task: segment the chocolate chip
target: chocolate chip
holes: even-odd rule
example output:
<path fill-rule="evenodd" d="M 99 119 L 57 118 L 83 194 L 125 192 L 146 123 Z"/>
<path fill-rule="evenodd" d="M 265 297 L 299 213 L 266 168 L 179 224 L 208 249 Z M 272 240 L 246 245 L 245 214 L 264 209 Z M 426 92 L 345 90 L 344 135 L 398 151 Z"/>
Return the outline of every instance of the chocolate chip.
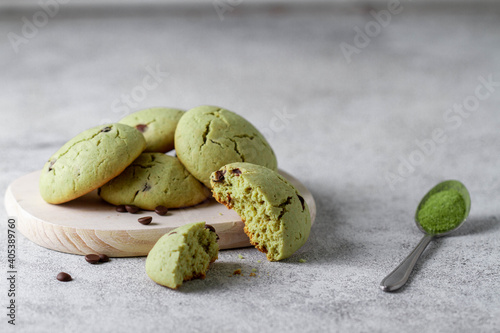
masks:
<path fill-rule="evenodd" d="M 150 216 L 144 216 L 146 217 L 142 217 L 138 219 L 138 223 L 139 222 L 144 225 L 147 225 L 151 223 L 152 221 L 152 217 Z"/>
<path fill-rule="evenodd" d="M 101 132 L 107 132 L 111 131 L 111 127 L 108 126 L 103 128 L 102 127 Z"/>
<path fill-rule="evenodd" d="M 207 229 L 216 234 L 216 240 L 218 241 L 220 239 L 214 227 L 208 224 L 205 224 L 205 229 Z"/>
<path fill-rule="evenodd" d="M 216 232 L 215 228 L 212 226 L 208 224 L 205 224 L 205 229 L 207 229 L 213 232 Z"/>
<path fill-rule="evenodd" d="M 224 179 L 225 171 L 223 170 L 218 170 L 220 171 L 216 171 L 216 172 L 213 179 L 214 182 L 222 182 Z"/>
<path fill-rule="evenodd" d="M 85 256 L 85 259 L 88 263 L 93 264 L 97 264 L 100 260 L 100 259 L 99 255 L 95 254 L 89 254 Z"/>
<path fill-rule="evenodd" d="M 305 202 L 303 197 L 299 195 L 298 196 L 298 197 L 300 201 L 302 206 L 302 210 L 306 209 L 305 208 L 305 206 L 304 202 Z"/>
<path fill-rule="evenodd" d="M 144 124 L 139 124 L 135 126 L 137 130 L 143 133 L 146 131 L 148 126 Z"/>
<path fill-rule="evenodd" d="M 238 176 L 242 173 L 240 169 L 237 168 L 230 171 L 237 176 Z"/>
<path fill-rule="evenodd" d="M 168 212 L 168 208 L 164 206 L 160 205 L 155 208 L 155 211 L 158 215 L 163 216 L 167 214 Z"/>
<path fill-rule="evenodd" d="M 60 272 L 57 276 L 57 280 L 64 282 L 67 282 L 72 280 L 72 278 L 69 274 L 64 272 Z"/>
<path fill-rule="evenodd" d="M 126 211 L 127 211 L 132 214 L 134 214 L 138 212 L 139 210 L 140 209 L 136 206 L 132 205 L 125 205 L 125 207 Z"/>
<path fill-rule="evenodd" d="M 120 205 L 116 206 L 116 211 L 119 212 L 127 212 L 127 210 L 125 206 L 126 205 Z"/>
<path fill-rule="evenodd" d="M 49 160 L 50 163 L 48 168 L 48 172 L 52 171 L 53 170 L 52 166 L 55 164 L 56 160 Z"/>
<path fill-rule="evenodd" d="M 107 255 L 103 254 L 99 254 L 100 262 L 109 262 L 109 257 Z"/>

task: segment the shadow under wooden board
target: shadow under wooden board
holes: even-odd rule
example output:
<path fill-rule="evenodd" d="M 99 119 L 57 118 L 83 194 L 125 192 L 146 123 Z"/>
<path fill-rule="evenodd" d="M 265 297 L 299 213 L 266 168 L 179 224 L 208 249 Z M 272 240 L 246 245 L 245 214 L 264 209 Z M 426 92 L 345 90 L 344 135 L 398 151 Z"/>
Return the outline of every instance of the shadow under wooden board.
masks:
<path fill-rule="evenodd" d="M 38 182 L 40 170 L 21 177 L 10 184 L 5 195 L 5 204 L 8 215 L 17 217 L 16 227 L 22 234 L 35 243 L 53 250 L 82 255 L 93 253 L 105 254 L 111 257 L 145 256 L 161 236 L 175 228 L 188 223 L 204 221 L 214 227 L 220 238 L 219 245 L 221 249 L 226 249 L 250 246 L 249 240 L 243 230 L 244 224 L 239 216 L 233 211 L 211 199 L 196 206 L 182 209 L 171 209 L 164 217 L 150 211 L 141 211 L 137 214 L 121 213 L 116 212 L 115 207 L 108 204 L 99 198 L 96 191 L 64 204 L 54 205 L 46 203 L 39 194 Z M 280 171 L 299 191 L 308 204 L 313 223 L 316 215 L 316 205 L 312 195 L 303 184 L 286 172 Z M 138 219 L 143 216 L 153 216 L 153 222 L 148 225 L 139 224 Z"/>

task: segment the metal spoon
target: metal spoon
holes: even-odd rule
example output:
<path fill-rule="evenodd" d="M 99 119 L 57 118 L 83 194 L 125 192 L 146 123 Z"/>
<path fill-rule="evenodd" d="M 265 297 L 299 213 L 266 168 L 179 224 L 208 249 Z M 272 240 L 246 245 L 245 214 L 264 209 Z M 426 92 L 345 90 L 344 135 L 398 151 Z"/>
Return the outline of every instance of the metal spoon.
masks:
<path fill-rule="evenodd" d="M 438 184 L 429 191 L 422 199 L 417 208 L 415 215 L 415 221 L 418 227 L 425 235 L 413 251 L 408 255 L 398 267 L 382 280 L 380 287 L 382 290 L 387 292 L 394 291 L 402 287 L 407 281 L 411 272 L 420 256 L 430 242 L 432 240 L 436 237 L 441 237 L 449 234 L 459 228 L 466 220 L 469 214 L 471 204 L 470 195 L 466 187 L 460 182 L 456 180 L 448 180 Z M 465 202 L 466 210 L 462 221 L 454 228 L 445 232 L 432 234 L 425 231 L 420 224 L 418 218 L 418 214 L 421 209 L 429 197 L 436 193 L 449 189 L 453 189 L 459 192 L 462 196 Z"/>

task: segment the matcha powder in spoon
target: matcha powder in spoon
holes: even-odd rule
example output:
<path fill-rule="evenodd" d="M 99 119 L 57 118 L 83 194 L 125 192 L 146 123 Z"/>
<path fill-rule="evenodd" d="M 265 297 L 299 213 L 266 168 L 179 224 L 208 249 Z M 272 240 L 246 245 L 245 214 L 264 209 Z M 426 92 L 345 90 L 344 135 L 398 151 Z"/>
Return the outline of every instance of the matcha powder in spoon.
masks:
<path fill-rule="evenodd" d="M 452 189 L 441 191 L 430 196 L 417 213 L 418 221 L 423 229 L 430 234 L 439 234 L 453 229 L 457 226 L 464 220 L 464 216 L 466 212 L 466 204 L 461 194 L 455 190 Z"/>

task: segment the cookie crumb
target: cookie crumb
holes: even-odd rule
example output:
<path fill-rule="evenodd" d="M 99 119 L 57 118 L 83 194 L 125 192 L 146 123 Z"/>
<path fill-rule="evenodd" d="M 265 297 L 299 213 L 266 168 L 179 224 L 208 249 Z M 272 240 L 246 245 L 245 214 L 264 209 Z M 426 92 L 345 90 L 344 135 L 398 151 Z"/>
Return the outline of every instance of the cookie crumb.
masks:
<path fill-rule="evenodd" d="M 257 263 L 261 263 L 261 260 L 258 260 Z"/>
<path fill-rule="evenodd" d="M 254 273 L 250 273 L 249 276 L 252 277 L 256 276 L 256 274 Z"/>
<path fill-rule="evenodd" d="M 304 259 L 299 259 L 300 264 L 301 263 L 304 263 L 308 260 Z"/>
<path fill-rule="evenodd" d="M 244 257 L 240 254 L 238 254 L 238 258 L 240 259 L 244 259 Z"/>
<path fill-rule="evenodd" d="M 257 269 L 256 268 L 252 268 L 252 272 L 257 272 Z"/>
<path fill-rule="evenodd" d="M 238 269 L 234 271 L 233 274 L 234 275 L 242 275 L 242 273 L 241 269 Z"/>
<path fill-rule="evenodd" d="M 219 215 L 222 216 L 224 216 L 222 215 L 224 214 L 219 212 Z"/>

